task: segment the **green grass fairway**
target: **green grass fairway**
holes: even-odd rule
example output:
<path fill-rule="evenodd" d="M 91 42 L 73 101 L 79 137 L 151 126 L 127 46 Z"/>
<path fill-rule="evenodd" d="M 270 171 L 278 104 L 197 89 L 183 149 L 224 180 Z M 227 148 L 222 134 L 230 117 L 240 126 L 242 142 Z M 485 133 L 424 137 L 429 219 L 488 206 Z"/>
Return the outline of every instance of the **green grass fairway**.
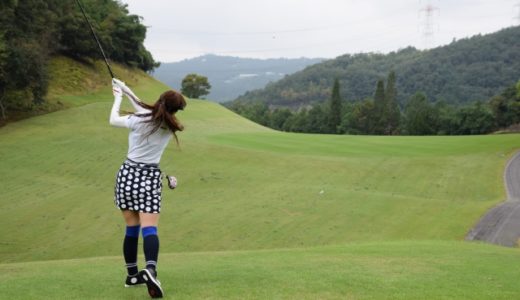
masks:
<path fill-rule="evenodd" d="M 178 177 L 180 186 L 174 191 L 165 190 L 160 230 L 162 252 L 229 250 L 319 246 L 357 241 L 376 241 L 410 239 L 460 240 L 484 212 L 505 197 L 502 178 L 504 164 L 514 149 L 520 148 L 519 135 L 459 137 L 390 137 L 310 135 L 281 133 L 269 130 L 239 117 L 216 104 L 205 101 L 191 100 L 185 112 L 178 114 L 186 126 L 186 131 L 180 134 L 181 149 L 172 143 L 163 156 L 162 169 Z M 7 262 L 117 255 L 120 249 L 119 237 L 124 229 L 119 213 L 113 206 L 113 185 L 115 173 L 125 156 L 127 148 L 127 130 L 109 127 L 108 122 L 111 95 L 103 91 L 82 99 L 94 103 L 10 124 L 0 130 L 0 158 L 3 164 L 0 172 L 3 194 L 0 201 L 0 216 L 4 225 L 0 229 L 3 240 L 0 262 Z M 148 78 L 135 91 L 144 99 L 155 99 L 166 87 Z"/>
<path fill-rule="evenodd" d="M 392 137 L 313 135 L 276 132 L 244 119 L 217 104 L 200 100 L 189 100 L 186 110 L 178 114 L 187 129 L 179 134 L 180 148 L 172 142 L 165 152 L 161 164 L 163 171 L 177 176 L 180 185 L 175 191 L 165 190 L 159 230 L 161 248 L 159 274 L 170 296 L 177 298 L 250 298 L 433 299 L 444 298 L 461 299 L 511 299 L 520 297 L 520 251 L 461 242 L 467 232 L 489 208 L 506 199 L 502 175 L 507 160 L 520 146 L 520 134 L 450 137 Z M 116 172 L 126 156 L 128 132 L 124 129 L 109 127 L 108 119 L 112 98 L 108 79 L 104 86 L 97 77 L 88 93 L 58 85 L 51 90 L 52 100 L 64 104 L 68 109 L 10 124 L 0 129 L 0 220 L 0 297 L 16 298 L 16 291 L 23 286 L 29 289 L 21 298 L 110 298 L 141 299 L 144 291 L 122 290 L 120 280 L 125 275 L 120 251 L 125 225 L 113 202 L 113 189 Z M 142 99 L 153 102 L 167 87 L 143 74 L 117 68 Z M 69 85 L 79 84 L 75 80 L 94 70 L 65 61 L 57 64 L 56 77 L 63 73 L 60 64 L 77 70 Z"/>
<path fill-rule="evenodd" d="M 520 299 L 518 283 L 520 276 L 520 254 L 518 250 L 485 245 L 457 242 L 384 242 L 300 249 L 162 254 L 160 260 L 161 270 L 159 275 L 163 283 L 167 299 L 484 299 Z M 95 258 L 7 264 L 0 265 L 0 294 L 7 299 L 147 299 L 147 292 L 145 287 L 123 288 L 125 273 L 121 269 L 122 257 L 101 257 Z"/>

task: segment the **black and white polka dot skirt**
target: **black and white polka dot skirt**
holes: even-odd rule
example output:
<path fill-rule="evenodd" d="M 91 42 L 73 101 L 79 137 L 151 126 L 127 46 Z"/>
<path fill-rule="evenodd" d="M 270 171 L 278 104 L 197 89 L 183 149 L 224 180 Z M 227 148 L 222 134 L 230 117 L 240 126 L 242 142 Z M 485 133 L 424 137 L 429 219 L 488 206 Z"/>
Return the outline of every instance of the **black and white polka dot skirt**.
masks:
<path fill-rule="evenodd" d="M 157 164 L 150 164 L 138 163 L 128 159 L 122 165 L 117 175 L 115 189 L 115 203 L 118 208 L 122 210 L 129 210 L 147 213 L 159 213 L 161 206 L 161 194 L 162 190 L 161 171 Z"/>

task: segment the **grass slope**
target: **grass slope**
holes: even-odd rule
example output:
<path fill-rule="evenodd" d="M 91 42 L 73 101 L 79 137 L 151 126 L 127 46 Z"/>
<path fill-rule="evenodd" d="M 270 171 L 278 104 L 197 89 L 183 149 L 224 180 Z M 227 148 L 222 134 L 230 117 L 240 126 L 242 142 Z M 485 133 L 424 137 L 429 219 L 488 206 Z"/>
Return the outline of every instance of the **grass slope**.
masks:
<path fill-rule="evenodd" d="M 99 93 L 109 94 L 111 90 L 110 81 L 104 61 L 95 61 L 87 60 L 80 62 L 64 56 L 56 56 L 51 59 L 48 66 L 51 80 L 49 84 L 49 91 L 46 97 L 46 102 L 40 105 L 34 106 L 31 109 L 25 108 L 20 111 L 9 111 L 7 120 L 0 120 L 0 128 L 8 123 L 72 107 L 88 104 L 99 100 Z M 133 85 L 138 84 L 144 86 L 149 82 L 153 82 L 147 74 L 139 69 L 131 68 L 116 63 L 112 63 L 112 68 L 116 75 L 124 78 L 129 85 Z"/>
<path fill-rule="evenodd" d="M 243 119 L 216 104 L 190 99 L 187 109 L 179 114 L 187 129 L 180 134 L 181 148 L 171 145 L 166 150 L 161 165 L 163 170 L 178 176 L 180 184 L 176 191 L 165 191 L 160 230 L 161 241 L 160 276 L 169 298 L 255 299 L 276 298 L 311 299 L 512 299 L 520 297 L 518 283 L 520 254 L 518 250 L 458 241 L 486 210 L 505 198 L 501 174 L 507 159 L 520 145 L 519 135 L 456 137 L 388 137 L 313 135 L 275 132 Z M 87 91 L 81 89 L 80 79 L 99 68 L 58 60 L 54 64 L 56 78 L 72 73 L 67 79 L 53 81 L 51 93 L 53 101 L 59 101 L 69 109 L 9 124 L 0 129 L 0 218 L 2 222 L 0 229 L 0 294 L 7 299 L 142 299 L 147 293 L 142 289 L 123 289 L 124 270 L 120 250 L 124 228 L 120 214 L 113 206 L 113 180 L 127 150 L 127 130 L 108 127 L 108 116 L 111 103 L 110 83 L 93 75 Z M 154 100 L 167 87 L 144 75 L 116 66 L 116 73 L 133 86 L 142 99 Z"/>
<path fill-rule="evenodd" d="M 159 276 L 163 283 L 167 299 L 518 299 L 520 295 L 518 280 L 520 276 L 520 254 L 518 250 L 487 245 L 458 242 L 437 242 L 392 242 L 357 244 L 297 249 L 161 254 Z M 145 299 L 147 294 L 145 287 L 123 288 L 124 273 L 121 257 L 101 257 L 95 258 L 7 264 L 0 264 L 0 294 L 7 299 Z"/>
<path fill-rule="evenodd" d="M 49 75 L 51 79 L 49 86 L 49 92 L 47 96 L 48 100 L 51 104 L 58 103 L 64 107 L 74 107 L 99 101 L 99 94 L 110 94 L 111 90 L 110 79 L 104 61 L 100 60 L 96 61 L 87 60 L 84 62 L 79 62 L 70 58 L 62 56 L 56 56 L 49 62 Z M 111 67 L 115 75 L 119 78 L 123 78 L 130 86 L 138 84 L 144 88 L 148 86 L 150 82 L 154 82 L 146 73 L 141 70 L 124 66 L 114 62 Z"/>
<path fill-rule="evenodd" d="M 165 191 L 160 225 L 162 252 L 230 250 L 320 246 L 358 241 L 417 240 L 460 240 L 486 210 L 505 198 L 502 177 L 504 164 L 513 151 L 520 147 L 519 135 L 456 137 L 402 137 L 336 136 L 279 133 L 254 124 L 213 103 L 191 99 L 186 110 L 178 115 L 187 127 L 180 135 L 181 149 L 171 144 L 163 156 L 162 169 L 179 177 L 180 187 L 174 191 Z M 127 131 L 108 126 L 111 96 L 108 85 L 87 96 L 70 96 L 69 100 L 89 104 L 11 124 L 0 130 L 0 149 L 2 196 L 0 200 L 1 235 L 0 262 L 10 262 L 118 255 L 123 226 L 119 213 L 113 206 L 113 180 L 127 150 Z M 144 76 L 137 83 L 136 94 L 152 101 L 167 87 Z"/>

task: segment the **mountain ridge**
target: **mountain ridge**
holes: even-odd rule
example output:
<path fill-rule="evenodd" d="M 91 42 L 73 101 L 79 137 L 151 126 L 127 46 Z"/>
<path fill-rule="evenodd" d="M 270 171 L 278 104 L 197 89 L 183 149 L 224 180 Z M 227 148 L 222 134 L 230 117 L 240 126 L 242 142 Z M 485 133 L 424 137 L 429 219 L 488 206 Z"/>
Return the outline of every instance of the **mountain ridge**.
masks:
<path fill-rule="evenodd" d="M 260 101 L 274 106 L 300 107 L 328 100 L 334 79 L 339 78 L 341 86 L 341 96 L 350 101 L 361 100 L 373 96 L 377 80 L 385 78 L 390 71 L 395 71 L 397 76 L 398 101 L 402 105 L 414 94 L 418 91 L 424 92 L 430 101 L 443 101 L 454 104 L 462 104 L 478 100 L 485 100 L 499 93 L 508 86 L 515 83 L 520 77 L 520 26 L 504 28 L 497 32 L 485 35 L 476 35 L 472 37 L 454 41 L 447 45 L 423 51 L 410 47 L 386 54 L 374 53 L 347 54 L 309 67 L 268 85 L 263 89 L 247 92 L 233 101 L 243 102 Z"/>
<path fill-rule="evenodd" d="M 268 59 L 242 58 L 230 56 L 221 56 L 213 54 L 208 54 L 202 56 L 171 63 L 162 63 L 160 67 L 156 69 L 153 76 L 175 89 L 180 89 L 182 80 L 188 73 L 195 73 L 207 77 L 212 87 L 207 98 L 219 102 L 225 102 L 233 99 L 247 91 L 263 87 L 268 83 L 278 80 L 289 74 L 293 73 L 315 63 L 325 60 L 321 58 L 298 58 L 294 59 L 282 58 Z"/>

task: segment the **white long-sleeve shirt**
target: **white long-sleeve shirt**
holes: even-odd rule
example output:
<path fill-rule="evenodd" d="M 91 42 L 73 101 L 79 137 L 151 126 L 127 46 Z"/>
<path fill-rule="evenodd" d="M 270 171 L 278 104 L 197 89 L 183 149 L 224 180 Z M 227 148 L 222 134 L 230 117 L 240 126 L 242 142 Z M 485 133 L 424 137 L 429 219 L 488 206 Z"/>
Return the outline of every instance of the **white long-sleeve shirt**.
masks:
<path fill-rule="evenodd" d="M 126 128 L 130 128 L 129 139 L 129 145 L 127 158 L 137 162 L 158 164 L 165 149 L 173 134 L 168 130 L 160 127 L 157 131 L 148 136 L 152 128 L 152 124 L 146 122 L 151 116 L 139 116 L 151 112 L 134 103 L 130 97 L 130 102 L 136 110 L 136 114 L 121 116 L 119 113 L 122 100 L 122 93 L 114 90 L 115 99 L 112 107 L 109 121 L 112 126 Z"/>

